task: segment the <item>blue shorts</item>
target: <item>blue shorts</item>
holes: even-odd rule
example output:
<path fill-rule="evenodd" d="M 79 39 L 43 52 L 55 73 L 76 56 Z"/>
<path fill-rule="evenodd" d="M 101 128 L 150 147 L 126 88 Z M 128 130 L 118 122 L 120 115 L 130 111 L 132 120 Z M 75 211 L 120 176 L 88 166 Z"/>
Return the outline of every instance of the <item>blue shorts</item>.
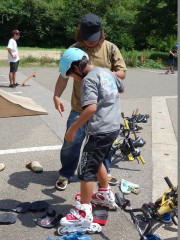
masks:
<path fill-rule="evenodd" d="M 108 133 L 104 133 L 95 135 L 87 135 L 82 145 L 80 157 L 80 160 L 78 168 L 78 178 L 82 181 L 93 181 L 93 182 L 97 180 L 96 175 L 101 164 L 102 164 L 106 157 L 113 143 L 117 137 L 119 132 L 119 130 L 116 131 Z"/>
<path fill-rule="evenodd" d="M 169 59 L 169 66 L 174 66 L 174 59 Z"/>

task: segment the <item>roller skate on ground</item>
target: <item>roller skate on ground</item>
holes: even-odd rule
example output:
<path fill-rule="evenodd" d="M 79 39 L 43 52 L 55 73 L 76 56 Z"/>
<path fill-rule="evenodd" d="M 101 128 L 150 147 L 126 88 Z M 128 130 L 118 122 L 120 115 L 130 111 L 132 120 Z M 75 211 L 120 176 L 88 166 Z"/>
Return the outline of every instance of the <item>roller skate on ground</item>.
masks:
<path fill-rule="evenodd" d="M 102 229 L 100 225 L 96 223 L 93 223 L 92 207 L 91 204 L 82 204 L 78 201 L 76 201 L 76 206 L 75 208 L 70 210 L 70 213 L 60 220 L 60 224 L 64 227 L 59 227 L 57 231 L 59 235 L 63 235 L 69 233 L 78 232 L 76 231 L 82 232 L 86 232 L 92 234 L 97 232 L 101 232 Z"/>
<path fill-rule="evenodd" d="M 99 188 L 97 192 L 96 192 L 92 195 L 92 199 L 91 203 L 94 204 L 104 206 L 109 208 L 110 209 L 117 210 L 118 207 L 115 201 L 115 197 L 110 187 L 106 188 Z"/>

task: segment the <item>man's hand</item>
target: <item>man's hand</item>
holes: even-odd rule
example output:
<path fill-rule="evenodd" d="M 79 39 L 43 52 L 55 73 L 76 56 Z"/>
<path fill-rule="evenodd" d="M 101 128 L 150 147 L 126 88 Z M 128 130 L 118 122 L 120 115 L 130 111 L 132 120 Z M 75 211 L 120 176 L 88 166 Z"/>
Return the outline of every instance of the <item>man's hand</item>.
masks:
<path fill-rule="evenodd" d="M 54 99 L 53 97 L 55 107 L 59 112 L 61 115 L 63 117 L 62 111 L 63 113 L 65 110 L 63 101 L 61 101 L 59 97 L 55 96 L 54 95 Z"/>
<path fill-rule="evenodd" d="M 74 140 L 75 135 L 77 130 L 75 128 L 74 129 L 72 125 L 67 131 L 65 135 L 65 139 L 70 142 L 73 142 Z"/>

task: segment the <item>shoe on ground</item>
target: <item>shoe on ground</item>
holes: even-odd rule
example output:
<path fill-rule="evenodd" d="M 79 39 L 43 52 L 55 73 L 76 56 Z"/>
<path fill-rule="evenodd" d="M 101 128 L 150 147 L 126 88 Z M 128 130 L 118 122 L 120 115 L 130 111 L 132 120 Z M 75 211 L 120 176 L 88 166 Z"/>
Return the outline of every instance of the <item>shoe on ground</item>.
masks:
<path fill-rule="evenodd" d="M 38 161 L 34 161 L 30 162 L 26 164 L 26 168 L 34 172 L 39 173 L 43 171 L 43 167 L 41 165 Z"/>
<path fill-rule="evenodd" d="M 65 177 L 61 175 L 60 175 L 57 181 L 56 182 L 55 186 L 57 190 L 62 191 L 66 189 L 68 184 L 68 179 Z"/>
<path fill-rule="evenodd" d="M 165 74 L 169 74 L 169 71 L 166 71 Z"/>
<path fill-rule="evenodd" d="M 14 85 L 12 84 L 9 85 L 10 88 L 14 88 Z"/>
<path fill-rule="evenodd" d="M 170 213 L 166 213 L 162 215 L 160 219 L 163 223 L 167 223 L 168 224 L 172 222 L 171 214 Z"/>
<path fill-rule="evenodd" d="M 174 70 L 173 72 L 172 70 L 171 74 L 175 74 Z"/>
<path fill-rule="evenodd" d="M 108 181 L 109 185 L 114 186 L 116 186 L 118 184 L 118 180 L 114 177 L 112 176 L 108 176 Z"/>
<path fill-rule="evenodd" d="M 15 87 L 21 85 L 19 83 L 15 83 L 14 85 Z"/>
<path fill-rule="evenodd" d="M 0 163 L 0 171 L 4 170 L 5 166 L 5 164 L 4 163 Z"/>

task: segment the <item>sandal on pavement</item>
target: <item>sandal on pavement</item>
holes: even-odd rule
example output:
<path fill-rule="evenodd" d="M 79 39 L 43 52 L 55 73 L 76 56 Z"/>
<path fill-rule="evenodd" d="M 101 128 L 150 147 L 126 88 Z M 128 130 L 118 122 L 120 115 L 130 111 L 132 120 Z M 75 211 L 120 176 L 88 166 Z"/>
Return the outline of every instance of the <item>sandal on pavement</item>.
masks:
<path fill-rule="evenodd" d="M 0 163 L 0 171 L 4 170 L 5 166 L 5 164 L 4 163 Z"/>
<path fill-rule="evenodd" d="M 26 164 L 26 168 L 34 172 L 39 173 L 43 171 L 43 168 L 38 161 L 32 161 L 34 162 L 30 162 Z"/>
<path fill-rule="evenodd" d="M 37 222 L 36 222 L 38 226 L 45 228 L 51 228 L 56 227 L 63 216 L 62 214 L 56 215 L 56 214 L 55 210 L 48 210 L 47 214 L 37 219 Z"/>
<path fill-rule="evenodd" d="M 65 177 L 60 175 L 59 178 L 56 183 L 55 186 L 57 190 L 61 191 L 66 189 L 68 184 L 68 179 Z"/>
<path fill-rule="evenodd" d="M 112 176 L 108 176 L 108 181 L 109 185 L 114 186 L 118 184 L 118 182 L 116 178 Z"/>
<path fill-rule="evenodd" d="M 14 214 L 10 213 L 2 213 L 4 214 L 0 214 L 0 225 L 3 225 L 12 224 L 16 222 L 17 218 Z"/>

